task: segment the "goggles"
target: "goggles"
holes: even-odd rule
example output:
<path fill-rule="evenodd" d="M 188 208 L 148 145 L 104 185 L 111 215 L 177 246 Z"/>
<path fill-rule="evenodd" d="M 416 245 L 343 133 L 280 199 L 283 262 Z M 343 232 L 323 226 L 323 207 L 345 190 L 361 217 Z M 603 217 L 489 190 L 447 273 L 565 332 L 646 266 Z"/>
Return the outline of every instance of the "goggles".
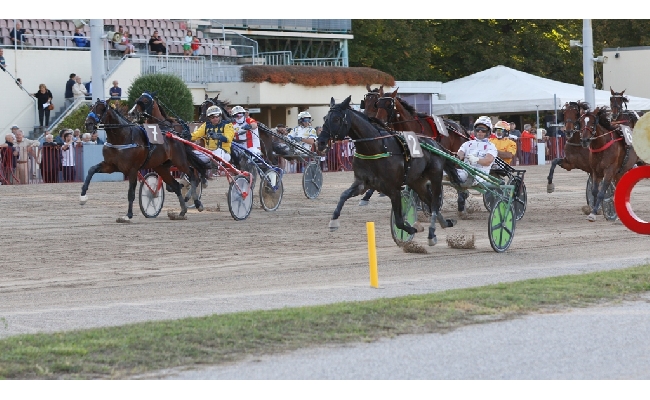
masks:
<path fill-rule="evenodd" d="M 214 114 L 207 117 L 210 119 L 215 118 L 219 118 L 220 116 L 221 115 Z"/>
<path fill-rule="evenodd" d="M 489 128 L 478 127 L 474 129 L 476 132 L 488 132 L 489 130 Z"/>

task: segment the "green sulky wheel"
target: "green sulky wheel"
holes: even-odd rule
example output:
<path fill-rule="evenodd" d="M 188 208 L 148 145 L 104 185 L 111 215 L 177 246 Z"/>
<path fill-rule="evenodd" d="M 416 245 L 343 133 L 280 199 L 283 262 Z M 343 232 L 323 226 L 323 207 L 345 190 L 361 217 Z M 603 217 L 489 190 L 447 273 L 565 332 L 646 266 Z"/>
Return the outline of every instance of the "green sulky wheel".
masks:
<path fill-rule="evenodd" d="M 498 200 L 492 209 L 488 221 L 488 231 L 490 243 L 493 250 L 500 253 L 506 251 L 509 247 L 513 239 L 515 231 L 516 221 L 514 209 L 512 206 L 508 207 L 508 203 L 502 200 Z"/>
<path fill-rule="evenodd" d="M 415 200 L 412 191 L 407 187 L 401 191 L 402 214 L 405 222 L 412 226 L 413 226 L 417 220 L 417 209 Z M 403 230 L 398 228 L 395 223 L 395 216 L 393 211 L 391 211 L 391 232 L 393 239 L 398 246 L 401 246 L 413 240 L 414 234 L 410 234 Z"/>

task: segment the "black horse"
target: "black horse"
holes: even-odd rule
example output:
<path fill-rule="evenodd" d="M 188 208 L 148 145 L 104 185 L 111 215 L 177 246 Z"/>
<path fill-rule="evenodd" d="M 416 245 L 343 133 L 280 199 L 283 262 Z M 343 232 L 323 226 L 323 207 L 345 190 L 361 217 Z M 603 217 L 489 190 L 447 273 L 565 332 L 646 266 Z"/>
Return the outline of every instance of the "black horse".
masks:
<path fill-rule="evenodd" d="M 128 201 L 128 209 L 126 217 L 119 217 L 116 222 L 130 222 L 133 216 L 133 202 L 135 198 L 135 189 L 137 184 L 138 170 L 145 168 L 150 168 L 160 175 L 167 186 L 168 190 L 173 192 L 177 195 L 181 208 L 180 219 L 186 219 L 185 214 L 187 210 L 181 191 L 181 186 L 171 175 L 170 168 L 173 164 L 181 171 L 191 176 L 193 172 L 191 168 L 203 175 L 206 173 L 205 166 L 201 161 L 192 151 L 191 147 L 165 137 L 163 144 L 155 144 L 149 143 L 146 133 L 141 126 L 131 123 L 116 109 L 114 105 L 108 106 L 105 101 L 98 99 L 91 109 L 85 121 L 86 131 L 93 133 L 101 123 L 106 132 L 107 139 L 103 149 L 104 161 L 90 168 L 82 188 L 80 199 L 82 206 L 88 199 L 86 193 L 93 175 L 98 172 L 105 173 L 121 172 L 129 178 Z M 202 206 L 196 195 L 196 191 L 192 193 L 197 209 Z"/>
<path fill-rule="evenodd" d="M 338 218 L 345 201 L 364 192 L 368 189 L 374 189 L 384 194 L 390 198 L 397 228 L 413 234 L 419 231 L 415 228 L 408 225 L 402 217 L 401 188 L 406 184 L 416 192 L 421 200 L 432 209 L 428 238 L 430 247 L 437 243 L 435 232 L 435 221 L 438 220 L 443 228 L 453 226 L 456 221 L 443 219 L 441 213 L 443 169 L 449 175 L 453 182 L 460 183 L 454 163 L 426 150 L 421 158 L 412 158 L 399 134 L 393 131 L 387 131 L 379 124 L 373 124 L 369 118 L 362 113 L 354 110 L 349 106 L 351 97 L 347 97 L 341 104 L 335 104 L 333 97 L 322 131 L 318 138 L 318 150 L 322 152 L 327 148 L 330 140 L 341 140 L 347 136 L 355 141 L 356 151 L 353 163 L 355 180 L 351 187 L 342 193 L 329 225 L 331 230 L 336 230 L 339 226 Z M 433 140 L 426 137 L 419 140 L 440 149 L 439 145 Z M 431 186 L 426 185 L 430 180 Z"/>

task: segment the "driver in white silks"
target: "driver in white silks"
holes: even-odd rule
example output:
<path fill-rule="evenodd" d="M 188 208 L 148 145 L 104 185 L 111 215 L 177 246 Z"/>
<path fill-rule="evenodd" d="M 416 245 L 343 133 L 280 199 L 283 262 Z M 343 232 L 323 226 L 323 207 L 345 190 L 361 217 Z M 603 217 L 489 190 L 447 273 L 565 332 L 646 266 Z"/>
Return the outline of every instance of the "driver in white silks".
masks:
<path fill-rule="evenodd" d="M 246 110 L 241 106 L 234 106 L 230 113 L 233 117 L 232 124 L 235 134 L 235 141 L 245 147 L 250 151 L 261 156 L 261 146 L 259 136 L 258 126 L 256 120 L 246 116 Z"/>
<path fill-rule="evenodd" d="M 231 143 L 235 134 L 232 123 L 226 123 L 222 118 L 222 112 L 220 108 L 216 106 L 212 106 L 207 109 L 206 114 L 208 121 L 202 124 L 192 135 L 191 140 L 194 141 L 201 139 L 205 139 L 205 147 L 217 156 L 228 162 L 231 160 Z M 207 163 L 211 162 L 210 157 L 200 151 L 192 150 L 202 160 Z"/>
<path fill-rule="evenodd" d="M 312 118 L 309 112 L 305 111 L 298 114 L 298 126 L 289 133 L 288 137 L 292 140 L 296 142 L 310 152 L 317 138 L 316 130 L 311 126 L 311 122 Z"/>
<path fill-rule="evenodd" d="M 480 116 L 474 124 L 474 128 L 476 139 L 468 141 L 462 144 L 457 153 L 458 157 L 471 166 L 489 175 L 492 164 L 499 153 L 496 146 L 488 140 L 489 135 L 492 129 L 492 123 L 489 117 L 485 116 Z M 476 182 L 481 182 L 485 180 L 478 176 L 474 177 L 471 182 L 467 181 L 469 176 L 468 172 L 462 169 L 458 169 L 458 174 L 465 187 L 471 186 Z M 465 191 L 459 191 L 458 198 L 458 213 L 462 216 L 466 216 L 465 205 L 465 199 L 469 196 L 469 192 Z"/>

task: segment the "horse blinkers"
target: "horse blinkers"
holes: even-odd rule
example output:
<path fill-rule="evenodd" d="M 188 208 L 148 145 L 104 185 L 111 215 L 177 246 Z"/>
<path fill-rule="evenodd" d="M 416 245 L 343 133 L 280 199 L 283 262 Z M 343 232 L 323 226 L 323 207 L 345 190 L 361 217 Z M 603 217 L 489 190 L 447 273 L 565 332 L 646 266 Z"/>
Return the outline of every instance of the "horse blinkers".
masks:
<path fill-rule="evenodd" d="M 101 100 L 96 100 L 98 101 L 94 104 L 86 118 L 85 123 L 86 131 L 90 132 L 94 132 L 97 130 L 102 118 L 103 118 L 106 113 L 108 107 L 105 101 Z M 97 107 L 100 104 L 104 106 L 104 110 L 98 116 L 98 112 Z"/>
<path fill-rule="evenodd" d="M 596 127 L 598 120 L 596 116 L 591 113 L 586 113 L 581 116 L 580 121 L 584 120 L 584 127 L 580 130 L 581 134 L 580 138 L 582 146 L 585 148 L 589 147 L 596 131 Z M 583 134 L 584 132 L 588 132 L 590 136 L 586 137 Z M 593 119 L 593 129 L 590 125 L 591 119 Z"/>

